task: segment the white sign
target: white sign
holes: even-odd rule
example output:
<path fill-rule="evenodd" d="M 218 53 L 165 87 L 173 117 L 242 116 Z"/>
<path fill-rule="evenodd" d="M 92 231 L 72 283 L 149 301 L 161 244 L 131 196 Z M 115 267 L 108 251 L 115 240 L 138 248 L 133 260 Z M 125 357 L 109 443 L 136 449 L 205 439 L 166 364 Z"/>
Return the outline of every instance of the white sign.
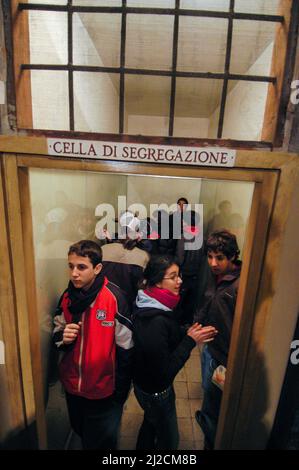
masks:
<path fill-rule="evenodd" d="M 143 144 L 93 141 L 85 140 L 61 139 L 52 139 L 47 139 L 48 149 L 48 154 L 60 157 L 70 157 L 118 161 L 129 161 L 153 163 L 193 165 L 200 166 L 233 167 L 235 162 L 236 151 L 231 149 L 211 147 L 197 148 L 199 147 L 174 146 Z"/>

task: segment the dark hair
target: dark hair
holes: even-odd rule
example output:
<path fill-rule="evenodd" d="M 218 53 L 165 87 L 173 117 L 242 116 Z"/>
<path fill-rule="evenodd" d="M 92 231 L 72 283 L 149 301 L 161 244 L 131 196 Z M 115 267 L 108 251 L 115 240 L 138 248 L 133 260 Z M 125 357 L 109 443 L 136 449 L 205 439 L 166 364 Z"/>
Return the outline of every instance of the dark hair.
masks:
<path fill-rule="evenodd" d="M 143 286 L 151 287 L 162 281 L 163 278 L 167 269 L 171 267 L 173 264 L 177 264 L 174 257 L 169 255 L 153 255 L 150 259 L 144 271 L 143 276 L 144 277 Z"/>
<path fill-rule="evenodd" d="M 223 253 L 228 259 L 234 258 L 234 262 L 238 258 L 240 251 L 237 243 L 236 236 L 230 232 L 226 230 L 219 230 L 213 232 L 209 235 L 207 240 L 205 244 L 205 252 L 206 254 L 210 251 Z"/>
<path fill-rule="evenodd" d="M 123 246 L 126 250 L 130 251 L 134 249 L 136 247 L 138 247 L 138 243 L 139 244 L 137 239 L 131 238 L 128 235 L 125 239 L 121 238 L 118 240 Z"/>
<path fill-rule="evenodd" d="M 184 197 L 180 197 L 177 201 L 177 203 L 178 205 L 180 201 L 184 201 L 185 204 L 188 204 L 188 200 Z"/>
<path fill-rule="evenodd" d="M 102 262 L 102 250 L 100 246 L 95 242 L 90 240 L 82 240 L 70 246 L 68 253 L 68 255 L 72 254 L 76 254 L 77 256 L 88 257 L 90 260 L 94 268 L 97 264 L 98 264 Z"/>

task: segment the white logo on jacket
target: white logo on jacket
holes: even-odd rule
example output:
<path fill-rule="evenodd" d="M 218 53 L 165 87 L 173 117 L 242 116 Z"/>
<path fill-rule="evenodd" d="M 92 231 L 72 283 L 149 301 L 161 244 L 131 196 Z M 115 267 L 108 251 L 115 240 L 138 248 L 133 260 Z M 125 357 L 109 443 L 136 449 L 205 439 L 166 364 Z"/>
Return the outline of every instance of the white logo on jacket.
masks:
<path fill-rule="evenodd" d="M 103 310 L 98 309 L 96 312 L 96 318 L 99 320 L 105 320 L 106 318 L 106 312 L 107 311 Z"/>

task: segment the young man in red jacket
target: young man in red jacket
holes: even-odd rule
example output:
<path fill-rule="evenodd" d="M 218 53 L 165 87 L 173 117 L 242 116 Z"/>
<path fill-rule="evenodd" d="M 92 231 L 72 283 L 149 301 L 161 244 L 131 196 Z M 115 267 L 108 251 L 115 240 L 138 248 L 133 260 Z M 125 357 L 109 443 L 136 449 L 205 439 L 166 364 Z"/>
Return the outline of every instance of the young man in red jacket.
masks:
<path fill-rule="evenodd" d="M 71 425 L 81 438 L 84 449 L 116 449 L 117 437 L 123 406 L 128 394 L 131 382 L 132 326 L 126 300 L 117 286 L 109 282 L 102 272 L 102 250 L 94 241 L 83 240 L 69 247 L 68 258 L 70 281 L 59 302 L 54 321 L 55 326 L 53 334 L 55 345 L 65 353 L 59 365 L 60 378 L 65 390 L 68 409 Z"/>

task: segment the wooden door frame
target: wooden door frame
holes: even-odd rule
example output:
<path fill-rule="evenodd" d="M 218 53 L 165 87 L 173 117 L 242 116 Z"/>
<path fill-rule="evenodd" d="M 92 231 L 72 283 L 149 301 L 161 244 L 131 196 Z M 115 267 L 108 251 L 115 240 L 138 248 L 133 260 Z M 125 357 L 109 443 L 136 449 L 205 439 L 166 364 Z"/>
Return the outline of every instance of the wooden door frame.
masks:
<path fill-rule="evenodd" d="M 27 365 L 27 377 L 23 378 L 24 390 L 27 394 L 29 411 L 33 409 L 36 416 L 40 449 L 45 447 L 45 419 L 42 407 L 42 386 L 40 378 L 41 364 L 37 318 L 37 305 L 28 310 L 28 299 L 33 300 L 35 287 L 32 236 L 32 226 L 29 199 L 28 168 L 60 169 L 109 173 L 219 179 L 224 180 L 251 181 L 256 183 L 244 249 L 244 259 L 230 350 L 226 387 L 224 391 L 216 442 L 216 449 L 246 448 L 246 426 L 252 425 L 252 417 L 256 412 L 256 390 L 261 378 L 261 357 L 267 354 L 266 336 L 270 324 L 273 319 L 273 300 L 276 295 L 271 295 L 278 278 L 284 234 L 290 219 L 289 215 L 292 205 L 293 195 L 299 180 L 299 156 L 279 153 L 238 150 L 235 168 L 222 168 L 190 167 L 180 165 L 173 165 L 82 160 L 67 158 L 58 158 L 47 155 L 47 145 L 45 137 L 0 137 L 0 151 L 4 152 L 2 159 L 8 217 L 10 229 L 10 244 L 12 255 L 12 268 L 15 285 L 19 284 L 25 272 L 32 271 L 32 277 L 19 291 L 15 290 L 18 316 L 23 323 L 23 332 L 19 332 L 21 340 L 23 335 L 23 360 Z M 281 386 L 289 355 L 289 343 L 285 338 L 281 345 L 280 365 Z M 256 443 L 252 442 L 253 449 L 264 445 L 271 430 L 271 426 L 262 437 L 256 436 Z M 295 324 L 295 302 L 290 306 L 292 319 L 289 326 L 288 336 L 292 339 L 292 320 Z M 286 279 L 285 291 L 291 288 L 292 283 Z M 29 324 L 34 331 L 34 339 L 29 333 Z M 269 270 L 271 270 L 271 285 L 269 285 Z M 280 389 L 275 391 L 278 401 Z M 271 417 L 273 423 L 274 413 L 272 409 Z"/>

